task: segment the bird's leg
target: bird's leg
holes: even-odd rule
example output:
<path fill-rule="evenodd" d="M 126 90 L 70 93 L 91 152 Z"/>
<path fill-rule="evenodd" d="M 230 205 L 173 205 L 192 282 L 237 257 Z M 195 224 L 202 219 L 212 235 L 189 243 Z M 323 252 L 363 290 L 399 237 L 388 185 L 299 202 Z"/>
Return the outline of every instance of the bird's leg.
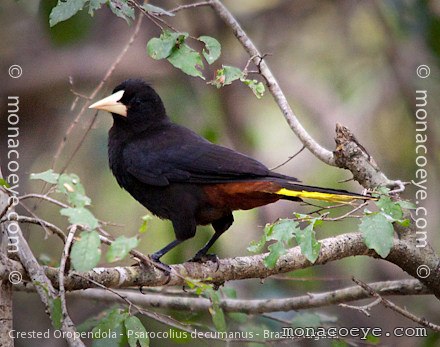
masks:
<path fill-rule="evenodd" d="M 164 271 L 169 273 L 171 270 L 170 266 L 161 262 L 160 258 L 172 249 L 181 243 L 184 240 L 180 240 L 176 239 L 158 251 L 150 255 L 151 260 L 156 263 L 160 264 L 161 266 L 157 267 Z"/>
<path fill-rule="evenodd" d="M 214 235 L 211 238 L 205 245 L 204 247 L 197 252 L 193 258 L 188 261 L 194 262 L 198 262 L 211 261 L 218 263 L 218 259 L 217 255 L 213 254 L 206 254 L 209 249 L 216 241 L 232 224 L 234 220 L 232 214 L 231 214 L 213 222 L 212 225 L 215 231 Z"/>
<path fill-rule="evenodd" d="M 169 273 L 171 269 L 168 265 L 161 262 L 160 258 L 184 241 L 194 236 L 196 232 L 196 222 L 192 216 L 193 214 L 191 210 L 189 214 L 180 214 L 177 218 L 172 220 L 176 239 L 163 248 L 156 252 L 149 257 L 155 262 L 161 265 L 159 268 L 163 270 Z"/>

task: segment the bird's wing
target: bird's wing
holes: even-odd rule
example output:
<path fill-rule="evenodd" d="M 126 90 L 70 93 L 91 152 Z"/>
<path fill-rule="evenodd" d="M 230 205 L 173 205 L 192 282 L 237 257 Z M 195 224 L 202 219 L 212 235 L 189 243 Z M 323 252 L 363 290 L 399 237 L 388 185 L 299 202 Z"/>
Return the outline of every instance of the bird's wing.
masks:
<path fill-rule="evenodd" d="M 268 168 L 261 163 L 247 156 L 227 148 L 212 144 L 192 132 L 178 133 L 181 138 L 173 137 L 164 141 L 148 139 L 139 139 L 127 145 L 124 151 L 124 159 L 127 171 L 139 180 L 147 184 L 164 186 L 172 182 L 205 183 L 217 183 L 256 179 L 272 175 Z"/>

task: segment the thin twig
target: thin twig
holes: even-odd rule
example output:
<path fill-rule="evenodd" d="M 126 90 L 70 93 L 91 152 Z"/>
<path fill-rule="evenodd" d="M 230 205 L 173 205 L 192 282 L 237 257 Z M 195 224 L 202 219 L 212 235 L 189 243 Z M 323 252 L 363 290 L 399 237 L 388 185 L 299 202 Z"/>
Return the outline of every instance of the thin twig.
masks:
<path fill-rule="evenodd" d="M 106 287 L 98 282 L 91 279 L 85 277 L 80 274 L 74 274 L 77 276 L 89 281 L 98 287 L 115 295 L 128 304 L 129 308 L 134 307 L 138 312 L 147 316 L 159 322 L 190 333 L 193 331 L 189 329 L 188 330 L 187 326 L 176 320 L 168 316 L 165 316 L 159 313 L 146 311 L 128 299 L 127 295 L 121 294 L 114 290 Z"/>
<path fill-rule="evenodd" d="M 60 263 L 58 275 L 59 279 L 59 295 L 61 300 L 62 322 L 61 320 L 62 325 L 66 325 L 65 319 L 70 316 L 68 314 L 65 294 L 64 279 L 64 275 L 66 267 L 66 263 L 69 256 L 71 244 L 72 244 L 75 233 L 77 229 L 77 225 L 72 225 L 69 231 L 64 247 Z"/>
<path fill-rule="evenodd" d="M 273 96 L 277 104 L 280 108 L 286 120 L 291 128 L 305 146 L 318 158 L 322 161 L 332 166 L 335 166 L 334 156 L 332 152 L 324 148 L 317 143 L 304 128 L 299 121 L 288 103 L 286 98 L 277 81 L 266 63 L 264 59 L 260 59 L 261 55 L 257 48 L 228 9 L 218 0 L 211 0 L 210 5 L 227 26 L 229 26 L 238 40 L 251 57 L 255 57 L 253 62 L 261 69 L 261 75 L 265 78 L 269 90 Z"/>
<path fill-rule="evenodd" d="M 41 200 L 45 200 L 50 202 L 54 204 L 64 208 L 68 208 L 69 206 L 53 198 L 52 198 L 45 194 L 25 194 L 27 195 L 20 196 L 19 199 L 20 201 L 23 200 L 31 198 L 36 198 Z"/>
<path fill-rule="evenodd" d="M 203 1 L 191 4 L 181 5 L 175 8 L 168 11 L 168 12 L 173 13 L 175 13 L 182 10 L 191 9 L 198 7 L 204 6 L 208 6 L 210 5 L 210 1 Z M 163 14 L 159 13 L 157 15 L 159 16 Z"/>
<path fill-rule="evenodd" d="M 364 282 L 360 280 L 353 277 L 352 280 L 358 285 L 366 291 L 369 295 L 374 297 L 378 299 L 384 306 L 415 322 L 423 326 L 431 329 L 435 331 L 440 332 L 440 326 L 430 322 L 423 317 L 419 317 L 404 309 L 388 300 L 384 298 L 376 291 L 370 286 Z"/>
<path fill-rule="evenodd" d="M 0 214 L 0 220 L 4 217 L 13 204 L 13 200 L 12 199 L 8 199 L 8 203 L 4 205 L 6 206 L 4 207 L 3 211 Z"/>
<path fill-rule="evenodd" d="M 359 311 L 366 315 L 368 317 L 370 317 L 370 313 L 368 312 L 372 309 L 371 308 L 381 303 L 381 299 L 377 299 L 372 302 L 368 304 L 360 306 L 351 305 L 343 303 L 339 304 L 338 306 L 355 310 Z"/>
<path fill-rule="evenodd" d="M 304 144 L 301 149 L 291 156 L 289 156 L 287 160 L 286 160 L 280 164 L 274 167 L 269 169 L 270 170 L 272 171 L 277 169 L 285 165 L 286 164 L 302 152 L 306 147 Z"/>
<path fill-rule="evenodd" d="M 353 213 L 368 205 L 368 202 L 365 202 L 361 204 L 348 212 L 340 216 L 332 218 L 327 217 L 323 218 L 323 220 L 328 221 L 336 221 L 341 220 L 347 217 L 352 217 L 359 218 L 363 216 L 353 216 Z"/>
<path fill-rule="evenodd" d="M 39 264 L 22 233 L 21 229 L 18 225 L 14 233 L 14 237 L 18 237 L 20 247 L 18 247 L 18 256 L 23 267 L 34 285 L 42 303 L 45 307 L 47 313 L 53 318 L 53 312 L 51 309 L 54 302 L 57 298 L 57 292 L 50 281 L 41 265 Z M 76 329 L 70 317 L 67 315 L 63 318 L 61 329 L 65 334 L 63 335 L 70 346 L 79 347 L 85 347 L 81 340 L 76 338 Z M 7 199 L 6 193 L 0 192 L 0 199 Z M 10 233 L 9 227 L 5 229 Z"/>
<path fill-rule="evenodd" d="M 18 222 L 23 223 L 27 223 L 39 225 L 44 227 L 48 229 L 61 238 L 64 244 L 66 241 L 66 236 L 62 230 L 55 225 L 44 220 L 39 218 L 34 217 L 30 217 L 18 215 L 16 219 L 13 219 Z M 0 222 L 1 223 L 5 221 L 3 218 Z"/>
<path fill-rule="evenodd" d="M 88 100 L 94 99 L 95 97 L 103 87 L 123 58 L 133 43 L 139 32 L 143 18 L 143 16 L 139 16 L 133 32 L 131 36 L 119 55 L 117 57 L 104 76 L 97 86 L 88 97 Z M 51 167 L 53 170 L 66 144 L 68 138 L 73 130 L 79 122 L 81 118 L 87 109 L 90 103 L 91 102 L 87 101 L 83 106 L 75 118 L 66 131 L 61 142 L 60 143 L 54 156 L 54 157 Z M 67 167 L 69 162 L 67 162 L 64 167 L 64 171 Z M 84 138 L 80 142 L 80 146 L 83 142 Z M 71 160 L 72 158 L 68 159 Z"/>
<path fill-rule="evenodd" d="M 97 119 L 97 118 L 99 111 L 96 111 L 91 121 L 90 121 L 88 126 L 82 134 L 80 139 L 78 143 L 73 151 L 67 160 L 65 165 L 60 169 L 60 173 L 63 173 L 67 168 L 70 163 L 76 155 L 80 149 L 89 133 L 93 127 Z"/>

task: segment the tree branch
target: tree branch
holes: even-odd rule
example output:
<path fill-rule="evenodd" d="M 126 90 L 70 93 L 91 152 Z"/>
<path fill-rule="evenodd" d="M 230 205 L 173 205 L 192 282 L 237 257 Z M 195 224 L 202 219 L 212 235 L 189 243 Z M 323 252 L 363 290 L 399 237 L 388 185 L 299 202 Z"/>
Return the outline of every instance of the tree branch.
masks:
<path fill-rule="evenodd" d="M 366 291 L 358 286 L 352 286 L 346 288 L 320 293 L 310 293 L 298 297 L 260 300 L 232 299 L 222 298 L 220 301 L 220 306 L 224 311 L 231 312 L 239 312 L 249 314 L 257 314 L 273 312 L 307 309 L 339 304 L 369 298 L 370 294 Z M 144 307 L 149 307 L 165 309 L 200 311 L 206 311 L 213 305 L 208 298 L 198 297 L 186 296 L 181 292 L 173 294 L 149 293 L 142 293 L 132 290 L 113 290 L 109 291 L 104 289 L 90 288 L 83 291 L 78 291 L 67 294 L 71 298 L 93 300 L 109 302 L 127 302 Z M 416 279 L 405 280 L 389 281 L 370 283 L 369 286 L 382 296 L 401 295 L 420 295 L 431 294 L 429 290 Z M 23 286 L 14 288 L 19 291 L 33 292 L 35 288 L 28 286 L 26 287 Z"/>
<path fill-rule="evenodd" d="M 58 147 L 56 152 L 53 158 L 52 165 L 53 170 L 66 144 L 68 138 L 73 130 L 79 122 L 85 112 L 90 104 L 90 101 L 94 99 L 99 92 L 113 73 L 116 68 L 123 58 L 133 43 L 138 34 L 143 18 L 142 16 L 139 16 L 133 32 L 128 41 L 122 50 L 113 63 L 109 68 L 103 78 L 89 96 L 79 112 L 78 113 L 75 118 L 66 131 L 64 136 Z M 64 172 L 67 167 L 82 144 L 90 128 L 94 121 L 93 119 L 89 127 L 76 147 L 73 153 L 64 165 L 60 171 L 61 173 Z"/>
<path fill-rule="evenodd" d="M 210 5 L 227 26 L 231 28 L 236 37 L 251 57 L 255 65 L 259 67 L 260 72 L 266 81 L 267 87 L 277 103 L 290 127 L 307 149 L 322 161 L 330 165 L 335 166 L 335 160 L 332 152 L 319 145 L 308 133 L 297 119 L 277 81 L 257 48 L 228 9 L 218 0 L 211 0 Z"/>
<path fill-rule="evenodd" d="M 440 326 L 430 322 L 428 322 L 425 318 L 421 318 L 400 307 L 388 300 L 382 297 L 375 289 L 363 282 L 357 279 L 353 278 L 353 281 L 366 291 L 370 295 L 376 298 L 386 307 L 417 323 L 421 325 L 429 328 L 435 331 L 440 332 Z"/>
<path fill-rule="evenodd" d="M 6 228 L 6 230 L 9 236 L 17 237 L 17 255 L 23 267 L 23 272 L 27 273 L 28 276 L 36 288 L 36 290 L 50 317 L 53 318 L 54 301 L 57 299 L 58 295 L 51 282 L 46 275 L 44 269 L 40 266 L 32 252 L 27 242 L 23 236 L 19 224 L 15 221 L 2 222 L 2 227 Z M 73 323 L 69 316 L 66 316 L 64 320 L 61 328 L 66 334 L 66 340 L 70 346 L 81 347 L 85 345 L 78 339 L 74 339 L 74 335 L 75 331 Z M 0 189 L 0 201 L 8 201 L 8 195 Z M 14 222 L 14 228 L 8 226 Z M 5 257 L 3 253 L 1 257 Z M 12 231 L 14 232 L 12 236 Z"/>
<path fill-rule="evenodd" d="M 373 158 L 367 151 L 358 141 L 352 132 L 347 128 L 340 124 L 336 124 L 336 149 L 334 153 L 335 157 L 335 164 L 339 167 L 351 171 L 354 179 L 367 189 L 372 189 L 381 186 L 391 187 L 391 189 L 397 187 L 402 190 L 404 189 L 403 183 L 399 180 L 389 180 L 383 172 L 382 172 Z"/>
<path fill-rule="evenodd" d="M 268 253 L 244 257 L 229 258 L 219 260 L 218 269 L 216 264 L 211 262 L 203 263 L 188 263 L 172 265 L 172 273 L 168 276 L 162 271 L 152 267 L 146 269 L 138 266 L 107 268 L 96 268 L 86 273 L 80 273 L 81 277 L 74 272 L 66 276 L 65 285 L 66 290 L 75 290 L 89 288 L 95 286 L 88 279 L 98 282 L 107 287 L 116 288 L 121 288 L 133 286 L 181 286 L 187 284 L 184 278 L 209 281 L 220 285 L 226 281 L 253 278 L 265 278 L 272 275 L 302 269 L 353 256 L 369 256 L 381 259 L 374 251 L 368 249 L 360 233 L 349 233 L 326 239 L 320 241 L 321 245 L 320 255 L 314 264 L 310 263 L 301 253 L 300 247 L 291 248 L 282 256 L 278 260 L 274 269 L 268 269 L 264 264 L 264 259 Z M 394 243 L 388 256 L 384 259 L 398 266 L 412 276 L 418 278 L 419 267 L 423 265 L 431 271 L 430 276 L 419 279 L 434 295 L 440 298 L 440 272 L 438 268 L 440 260 L 436 254 L 419 248 L 404 240 L 394 239 Z M 55 287 L 58 287 L 58 270 L 46 266 L 45 271 L 47 276 L 51 279 Z"/>
<path fill-rule="evenodd" d="M 58 272 L 59 284 L 59 295 L 61 302 L 61 313 L 62 311 L 61 325 L 66 329 L 70 329 L 76 333 L 76 328 L 70 318 L 68 314 L 65 294 L 64 281 L 64 273 L 66 269 L 66 263 L 69 256 L 70 249 L 77 227 L 76 225 L 71 226 L 71 227 L 66 240 L 63 251 Z M 73 344 L 69 341 L 69 345 L 76 346 L 85 346 L 81 340 L 80 338 L 74 339 L 75 343 Z"/>
<path fill-rule="evenodd" d="M 9 347 L 13 347 L 14 343 L 13 339 L 9 336 L 9 332 L 13 329 L 13 316 L 12 303 L 13 305 L 12 296 L 13 292 L 12 284 L 9 279 L 9 273 L 8 276 L 0 280 L 0 346 Z M 0 223 L 0 254 L 9 260 L 7 256 L 9 239 L 6 227 L 6 223 Z M 6 213 L 11 206 L 9 199 L 0 199 L 0 209 L 2 215 Z M 5 266 L 2 261 L 1 267 Z M 3 177 L 0 170 L 0 177 Z"/>

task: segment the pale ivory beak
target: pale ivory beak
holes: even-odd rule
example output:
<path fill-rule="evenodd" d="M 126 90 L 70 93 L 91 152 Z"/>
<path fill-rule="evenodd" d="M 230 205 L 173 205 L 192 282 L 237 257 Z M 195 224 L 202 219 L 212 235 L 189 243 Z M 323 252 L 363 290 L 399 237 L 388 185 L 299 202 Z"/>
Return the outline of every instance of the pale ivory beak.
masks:
<path fill-rule="evenodd" d="M 120 101 L 124 93 L 124 90 L 121 90 L 92 104 L 92 105 L 88 107 L 92 109 L 104 110 L 109 112 L 118 114 L 125 117 L 127 116 L 127 107 L 119 101 Z"/>

